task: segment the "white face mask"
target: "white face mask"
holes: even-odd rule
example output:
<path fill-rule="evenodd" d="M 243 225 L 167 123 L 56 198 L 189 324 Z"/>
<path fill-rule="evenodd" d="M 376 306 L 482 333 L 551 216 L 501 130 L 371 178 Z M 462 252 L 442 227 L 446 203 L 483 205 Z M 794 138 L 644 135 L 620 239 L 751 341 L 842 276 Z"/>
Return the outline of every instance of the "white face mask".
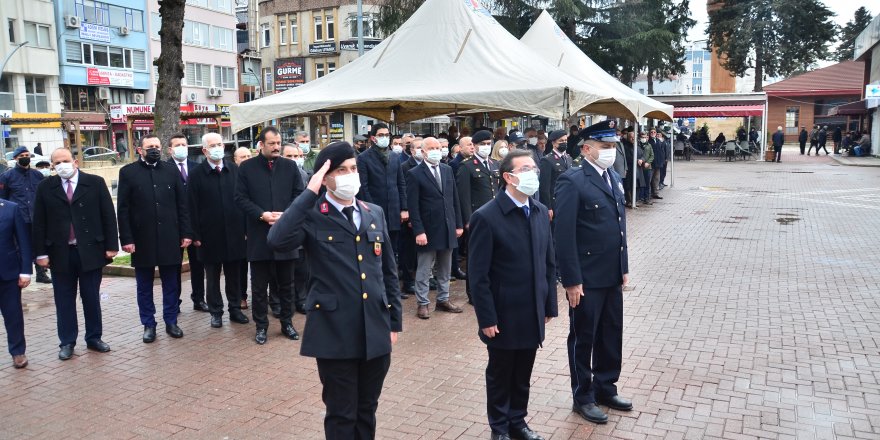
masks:
<path fill-rule="evenodd" d="M 382 136 L 382 137 L 377 136 L 376 139 L 376 145 L 381 148 L 384 149 L 388 147 L 390 142 L 390 138 L 386 136 Z"/>
<path fill-rule="evenodd" d="M 443 156 L 441 151 L 439 150 L 432 150 L 428 151 L 426 160 L 430 163 L 432 164 L 436 164 L 440 161 Z"/>
<path fill-rule="evenodd" d="M 352 200 L 358 192 L 360 188 L 360 181 L 358 173 L 350 173 L 348 174 L 340 175 L 335 177 L 336 189 L 334 190 L 329 190 L 333 195 L 342 200 Z"/>
<path fill-rule="evenodd" d="M 296 164 L 301 168 L 304 166 L 305 159 L 301 157 L 299 158 L 297 158 L 293 159 Z"/>
<path fill-rule="evenodd" d="M 423 158 L 423 154 L 421 149 L 417 149 L 419 150 L 415 150 L 414 157 L 419 160 L 422 160 Z"/>
<path fill-rule="evenodd" d="M 599 149 L 599 155 L 596 161 L 596 165 L 603 169 L 607 169 L 613 165 L 616 159 L 616 149 Z"/>
<path fill-rule="evenodd" d="M 224 148 L 222 147 L 213 147 L 208 150 L 208 155 L 209 159 L 216 162 L 222 160 L 224 156 Z"/>
<path fill-rule="evenodd" d="M 396 153 L 400 153 L 403 151 L 403 147 L 400 145 L 392 145 L 392 151 Z"/>
<path fill-rule="evenodd" d="M 449 152 L 449 148 L 447 147 L 442 147 L 441 150 L 440 150 L 443 156 L 448 156 Z"/>
<path fill-rule="evenodd" d="M 516 186 L 517 190 L 529 196 L 531 196 L 536 193 L 539 188 L 539 181 L 538 174 L 532 170 L 533 171 L 522 172 L 514 175 L 518 178 L 519 182 Z"/>
<path fill-rule="evenodd" d="M 529 138 L 528 139 L 528 143 L 533 146 L 537 145 L 538 138 L 536 137 L 531 137 Z"/>
<path fill-rule="evenodd" d="M 506 155 L 509 153 L 509 149 L 506 147 L 503 147 L 499 148 L 499 154 L 502 158 L 507 156 Z"/>
<path fill-rule="evenodd" d="M 63 179 L 68 179 L 72 177 L 75 173 L 75 169 L 73 163 L 63 162 L 55 165 L 54 169 L 59 176 Z"/>
<path fill-rule="evenodd" d="M 178 146 L 173 148 L 173 156 L 176 160 L 181 161 L 185 160 L 187 157 L 188 151 L 188 147 L 184 146 Z"/>
<path fill-rule="evenodd" d="M 44 169 L 39 169 L 39 172 L 45 177 L 49 177 L 50 175 L 50 170 L 47 168 L 42 168 Z"/>
<path fill-rule="evenodd" d="M 301 142 L 303 143 L 298 143 L 298 145 L 303 154 L 308 154 L 310 151 L 310 144 L 306 142 Z"/>
<path fill-rule="evenodd" d="M 479 145 L 478 148 L 477 154 L 483 158 L 487 158 L 490 153 L 491 155 L 492 146 L 490 145 Z"/>

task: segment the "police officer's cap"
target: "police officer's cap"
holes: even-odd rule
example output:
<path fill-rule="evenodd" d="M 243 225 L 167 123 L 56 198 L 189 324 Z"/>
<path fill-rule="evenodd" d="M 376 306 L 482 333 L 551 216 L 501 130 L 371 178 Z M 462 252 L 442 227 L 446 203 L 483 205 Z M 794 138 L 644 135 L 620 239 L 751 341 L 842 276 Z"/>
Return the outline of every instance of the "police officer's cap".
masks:
<path fill-rule="evenodd" d="M 602 142 L 618 142 L 619 140 L 616 134 L 616 121 L 612 120 L 606 120 L 590 126 L 581 130 L 578 135 L 582 139 L 593 139 Z"/>
<path fill-rule="evenodd" d="M 356 142 L 362 142 L 367 140 L 367 138 L 362 135 L 358 134 L 354 136 L 353 139 Z"/>
<path fill-rule="evenodd" d="M 491 140 L 493 136 L 491 131 L 486 130 L 482 130 L 476 132 L 472 137 L 472 142 L 477 145 L 487 140 Z"/>
<path fill-rule="evenodd" d="M 568 134 L 567 131 L 563 130 L 554 130 L 549 133 L 548 138 L 549 142 L 554 142 L 560 138 Z"/>
<path fill-rule="evenodd" d="M 15 158 L 21 154 L 30 151 L 24 146 L 20 146 L 14 150 L 13 155 L 12 157 Z"/>
<path fill-rule="evenodd" d="M 317 172 L 327 160 L 330 160 L 330 166 L 328 172 L 332 171 L 339 167 L 344 162 L 347 160 L 356 158 L 355 149 L 347 142 L 341 141 L 332 143 L 320 151 L 316 158 L 314 166 L 314 171 Z"/>

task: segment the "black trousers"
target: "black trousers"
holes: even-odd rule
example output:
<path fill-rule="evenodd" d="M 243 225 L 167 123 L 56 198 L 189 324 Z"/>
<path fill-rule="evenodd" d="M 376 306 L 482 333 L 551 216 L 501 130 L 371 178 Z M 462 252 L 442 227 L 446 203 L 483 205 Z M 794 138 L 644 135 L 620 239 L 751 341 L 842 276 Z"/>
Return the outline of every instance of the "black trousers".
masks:
<path fill-rule="evenodd" d="M 622 364 L 623 300 L 622 285 L 606 288 L 584 289 L 584 295 L 576 308 L 569 308 L 570 328 L 567 342 L 572 391 L 575 404 L 580 405 L 595 403 L 597 398 L 611 397 L 617 395 L 616 383 L 619 379 Z"/>
<path fill-rule="evenodd" d="M 324 421 L 325 436 L 326 440 L 366 440 L 375 438 L 376 422 L 376 412 L 385 377 L 390 365 L 390 353 L 370 360 L 358 359 L 317 359 L 319 377 L 323 386 L 322 399 L 326 407 L 326 413 Z"/>
<path fill-rule="evenodd" d="M 294 261 L 293 280 L 294 298 L 293 302 L 295 306 L 304 306 L 307 294 L 307 285 L 310 275 L 310 271 L 309 260 L 305 249 L 300 249 L 300 257 Z"/>
<path fill-rule="evenodd" d="M 780 145 L 779 147 L 773 146 L 774 150 L 775 158 L 774 157 L 775 162 L 781 162 L 781 152 L 782 148 Z M 818 155 L 818 150 L 817 153 Z"/>
<path fill-rule="evenodd" d="M 267 315 L 269 303 L 268 286 L 274 280 L 278 285 L 278 297 L 280 305 L 280 321 L 285 322 L 291 322 L 293 314 L 293 278 L 294 260 L 276 260 L 272 261 L 256 261 L 249 263 L 252 277 L 252 315 L 257 327 L 264 329 L 268 327 L 268 320 Z"/>
<path fill-rule="evenodd" d="M 239 278 L 240 274 L 240 261 L 229 261 L 220 263 L 205 263 L 204 266 L 207 288 L 206 293 L 206 297 L 209 310 L 212 315 L 223 316 L 223 300 L 220 290 L 220 277 L 222 271 L 225 277 L 225 292 L 228 310 L 231 312 L 236 309 L 240 310 L 241 304 L 241 295 Z"/>
<path fill-rule="evenodd" d="M 801 141 L 799 142 L 800 150 L 800 154 L 803 155 L 805 154 L 806 145 L 806 141 Z"/>
<path fill-rule="evenodd" d="M 205 301 L 205 271 L 204 266 L 199 258 L 199 253 L 198 249 L 195 245 L 191 245 L 186 248 L 188 256 L 189 262 L 191 281 L 191 299 L 194 304 L 198 302 Z M 182 293 L 182 285 L 179 278 L 178 282 Z M 184 252 L 181 249 L 181 254 Z"/>
<path fill-rule="evenodd" d="M 247 260 L 241 260 L 238 262 L 240 266 L 239 278 L 241 297 L 242 300 L 247 300 L 248 296 L 247 291 L 249 278 L 248 277 L 248 271 L 249 264 Z"/>
<path fill-rule="evenodd" d="M 100 286 L 102 279 L 102 269 L 82 271 L 80 255 L 76 246 L 71 246 L 69 250 L 69 257 L 68 266 L 64 272 L 54 270 L 52 280 L 56 308 L 57 328 L 60 345 L 75 345 L 78 337 L 78 326 L 76 301 L 78 284 L 82 304 L 86 330 L 85 339 L 87 343 L 98 342 L 102 337 L 102 317 L 100 303 Z"/>
<path fill-rule="evenodd" d="M 398 264 L 401 275 L 400 280 L 405 283 L 413 283 L 415 279 L 415 272 L 417 263 L 415 237 L 412 228 L 405 224 L 400 232 L 399 241 L 399 257 Z"/>
<path fill-rule="evenodd" d="M 824 150 L 827 155 L 828 153 L 828 151 L 826 147 L 826 141 L 822 140 L 821 139 L 818 146 L 816 149 L 816 154 L 818 155 L 820 149 Z"/>
<path fill-rule="evenodd" d="M 529 398 L 530 380 L 537 349 L 510 350 L 488 347 L 488 362 L 486 370 L 487 411 L 489 424 L 493 433 L 498 434 L 507 434 L 509 430 L 526 427 L 527 406 Z"/>
<path fill-rule="evenodd" d="M 8 348 L 10 355 L 14 356 L 25 354 L 26 348 L 26 342 L 24 330 L 24 322 L 21 295 L 21 289 L 18 285 L 18 278 L 11 280 L 0 280 L 0 314 L 2 314 L 7 335 Z"/>

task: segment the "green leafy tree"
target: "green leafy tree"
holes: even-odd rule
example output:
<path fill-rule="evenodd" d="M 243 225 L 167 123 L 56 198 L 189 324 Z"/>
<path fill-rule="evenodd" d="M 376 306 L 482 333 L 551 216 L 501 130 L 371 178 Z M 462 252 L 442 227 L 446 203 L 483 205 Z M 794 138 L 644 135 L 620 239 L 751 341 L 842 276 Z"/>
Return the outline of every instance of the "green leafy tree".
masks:
<path fill-rule="evenodd" d="M 873 18 L 870 12 L 863 6 L 855 11 L 853 19 L 847 22 L 846 25 L 839 28 L 839 38 L 840 44 L 834 54 L 834 60 L 841 61 L 852 60 L 854 56 L 855 40 L 862 31 L 866 28 Z"/>
<path fill-rule="evenodd" d="M 755 74 L 754 92 L 762 91 L 764 77 L 787 76 L 798 70 L 810 70 L 819 60 L 829 59 L 829 44 L 834 41 L 834 27 L 831 21 L 832 13 L 820 0 L 719 0 L 720 7 L 710 12 L 707 33 L 711 45 L 721 56 L 721 64 L 736 76 L 743 76 L 749 68 L 754 68 Z"/>

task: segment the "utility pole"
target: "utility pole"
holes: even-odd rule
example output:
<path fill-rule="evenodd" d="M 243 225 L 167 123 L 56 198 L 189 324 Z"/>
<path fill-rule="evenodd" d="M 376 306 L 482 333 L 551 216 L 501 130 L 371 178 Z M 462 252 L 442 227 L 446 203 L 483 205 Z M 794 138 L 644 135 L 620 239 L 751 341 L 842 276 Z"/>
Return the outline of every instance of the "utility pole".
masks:
<path fill-rule="evenodd" d="M 25 41 L 19 44 L 13 46 L 14 47 L 5 57 L 0 65 L 0 80 L 2 80 L 2 76 L 6 66 L 11 57 L 21 48 L 29 43 L 29 41 Z M 0 131 L 0 155 L 5 158 L 6 151 L 5 142 L 5 138 L 2 131 Z M 0 127 L 2 127 L 1 123 Z"/>
<path fill-rule="evenodd" d="M 363 56 L 364 52 L 363 26 L 363 0 L 357 0 L 357 35 L 358 53 L 358 57 Z"/>

